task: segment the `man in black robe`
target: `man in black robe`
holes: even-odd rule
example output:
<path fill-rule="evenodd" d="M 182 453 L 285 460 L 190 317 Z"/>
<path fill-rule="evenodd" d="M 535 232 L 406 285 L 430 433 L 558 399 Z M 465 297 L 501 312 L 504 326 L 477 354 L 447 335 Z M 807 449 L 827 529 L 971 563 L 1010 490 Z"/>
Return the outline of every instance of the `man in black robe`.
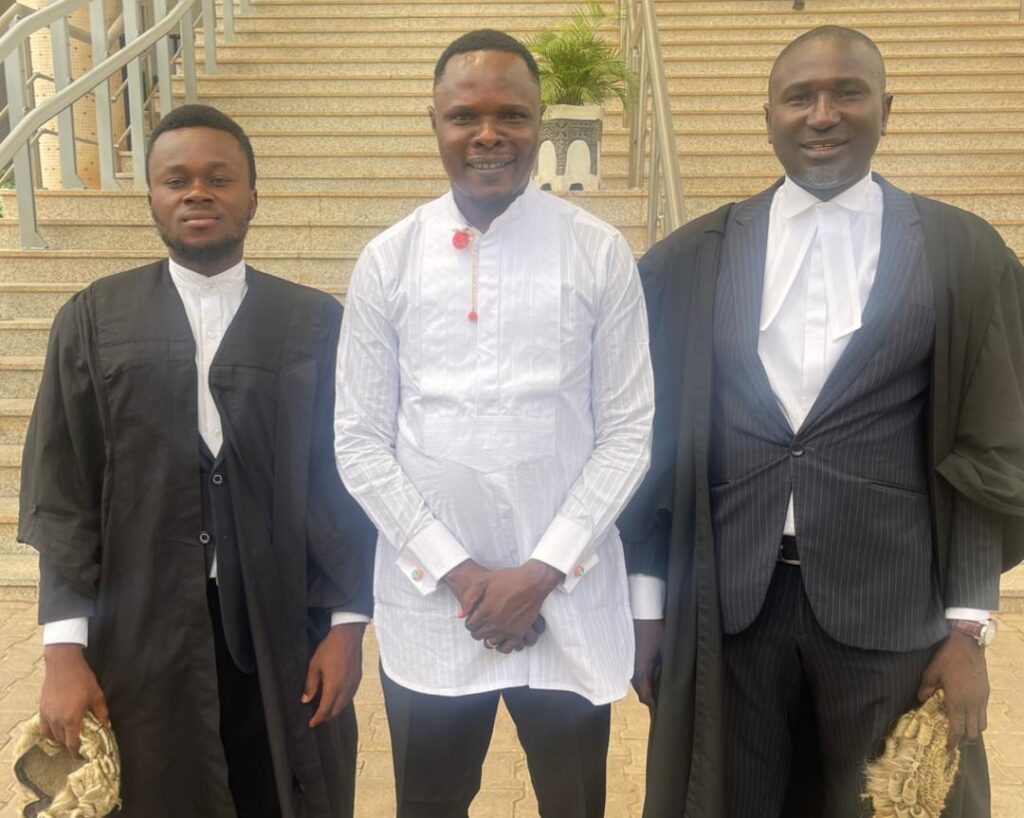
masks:
<path fill-rule="evenodd" d="M 113 726 L 122 756 L 122 815 L 133 818 L 343 816 L 352 814 L 357 724 L 350 704 L 361 676 L 361 640 L 371 605 L 372 527 L 340 484 L 333 458 L 334 364 L 342 310 L 333 298 L 244 266 L 243 241 L 257 205 L 253 151 L 240 126 L 213 108 L 191 105 L 172 111 L 154 130 L 146 152 L 150 207 L 171 259 L 99 280 L 72 298 L 56 316 L 24 453 L 19 538 L 40 551 L 39 617 L 44 626 L 46 672 L 40 706 L 44 731 L 74 749 L 86 709 Z"/>
<path fill-rule="evenodd" d="M 897 715 L 941 686 L 949 707 L 952 743 L 962 741 L 963 772 L 945 814 L 983 817 L 989 813 L 987 772 L 981 742 L 988 688 L 982 643 L 993 634 L 987 613 L 998 604 L 998 574 L 1020 561 L 1024 547 L 1024 270 L 991 226 L 972 214 L 898 190 L 870 171 L 870 161 L 886 125 L 893 95 L 885 93 L 884 65 L 873 42 L 856 31 L 827 26 L 804 34 L 784 50 L 773 67 L 765 112 L 770 138 L 787 178 L 760 195 L 697 219 L 652 248 L 640 263 L 650 318 L 657 405 L 649 476 L 619 522 L 632 571 L 667 579 L 664 625 L 638 623 L 637 689 L 652 706 L 645 817 L 869 815 L 868 803 L 859 801 L 862 766 Z"/>

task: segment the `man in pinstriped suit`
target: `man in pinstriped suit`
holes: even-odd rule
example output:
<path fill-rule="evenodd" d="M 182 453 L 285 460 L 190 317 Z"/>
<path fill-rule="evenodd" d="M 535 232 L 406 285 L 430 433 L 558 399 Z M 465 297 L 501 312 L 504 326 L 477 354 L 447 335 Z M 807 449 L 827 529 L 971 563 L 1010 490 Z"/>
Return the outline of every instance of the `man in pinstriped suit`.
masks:
<path fill-rule="evenodd" d="M 638 692 L 654 703 L 645 816 L 716 815 L 750 818 L 816 814 L 830 818 L 871 814 L 861 798 L 863 765 L 897 716 L 942 686 L 949 704 L 952 743 L 965 742 L 965 774 L 951 799 L 948 815 L 988 815 L 988 777 L 980 742 L 988 693 L 983 644 L 992 637 L 1000 568 L 1019 560 L 1024 502 L 1024 400 L 1016 387 L 1024 370 L 1020 265 L 989 225 L 971 215 L 899 190 L 871 172 L 871 160 L 887 124 L 893 96 L 885 91 L 885 66 L 874 42 L 852 29 L 824 27 L 806 33 L 785 48 L 772 69 L 765 112 L 768 134 L 787 177 L 767 191 L 688 225 L 652 249 L 640 263 L 650 316 L 657 406 L 651 471 L 619 524 L 629 551 L 629 572 L 669 578 L 665 633 L 655 623 L 637 628 Z"/>

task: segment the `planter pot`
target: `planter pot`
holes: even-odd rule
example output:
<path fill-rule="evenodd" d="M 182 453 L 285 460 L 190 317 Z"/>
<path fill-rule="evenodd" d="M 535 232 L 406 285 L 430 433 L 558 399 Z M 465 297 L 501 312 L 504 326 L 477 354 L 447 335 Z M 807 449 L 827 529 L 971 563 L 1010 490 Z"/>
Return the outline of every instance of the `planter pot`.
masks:
<path fill-rule="evenodd" d="M 546 110 L 540 128 L 540 146 L 538 154 L 536 182 L 542 189 L 556 191 L 598 190 L 600 186 L 600 143 L 603 121 L 603 109 L 597 105 L 576 106 L 572 105 L 551 105 Z"/>

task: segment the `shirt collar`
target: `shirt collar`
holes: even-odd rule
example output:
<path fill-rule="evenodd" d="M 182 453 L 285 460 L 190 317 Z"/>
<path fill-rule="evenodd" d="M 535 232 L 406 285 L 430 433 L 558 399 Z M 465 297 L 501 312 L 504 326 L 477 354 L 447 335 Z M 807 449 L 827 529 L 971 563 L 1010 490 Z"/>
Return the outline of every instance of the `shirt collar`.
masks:
<path fill-rule="evenodd" d="M 875 204 L 874 190 L 878 187 L 869 171 L 863 178 L 830 200 L 824 201 L 797 184 L 787 175 L 779 192 L 781 197 L 779 214 L 786 220 L 793 218 L 807 211 L 816 205 L 829 204 L 854 212 L 865 212 Z"/>
<path fill-rule="evenodd" d="M 246 267 L 244 259 L 226 270 L 213 276 L 206 276 L 191 270 L 177 263 L 174 259 L 169 259 L 169 272 L 176 285 L 197 288 L 233 289 L 242 286 L 246 279 L 245 273 Z"/>

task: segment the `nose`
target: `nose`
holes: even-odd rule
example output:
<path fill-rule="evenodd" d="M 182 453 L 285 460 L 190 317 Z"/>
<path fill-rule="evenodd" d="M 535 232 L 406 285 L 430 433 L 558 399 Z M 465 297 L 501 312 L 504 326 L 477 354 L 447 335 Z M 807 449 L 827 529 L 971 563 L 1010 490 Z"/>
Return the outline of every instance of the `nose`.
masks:
<path fill-rule="evenodd" d="M 839 119 L 839 110 L 834 106 L 830 95 L 826 91 L 816 95 L 813 106 L 808 115 L 807 123 L 811 127 L 817 129 L 826 129 L 831 127 L 838 123 Z"/>
<path fill-rule="evenodd" d="M 184 197 L 186 202 L 203 201 L 213 199 L 202 180 L 196 178 L 189 186 Z"/>
<path fill-rule="evenodd" d="M 480 126 L 474 137 L 474 142 L 481 147 L 492 148 L 500 144 L 502 140 L 502 136 L 494 119 L 486 117 L 481 120 Z"/>

